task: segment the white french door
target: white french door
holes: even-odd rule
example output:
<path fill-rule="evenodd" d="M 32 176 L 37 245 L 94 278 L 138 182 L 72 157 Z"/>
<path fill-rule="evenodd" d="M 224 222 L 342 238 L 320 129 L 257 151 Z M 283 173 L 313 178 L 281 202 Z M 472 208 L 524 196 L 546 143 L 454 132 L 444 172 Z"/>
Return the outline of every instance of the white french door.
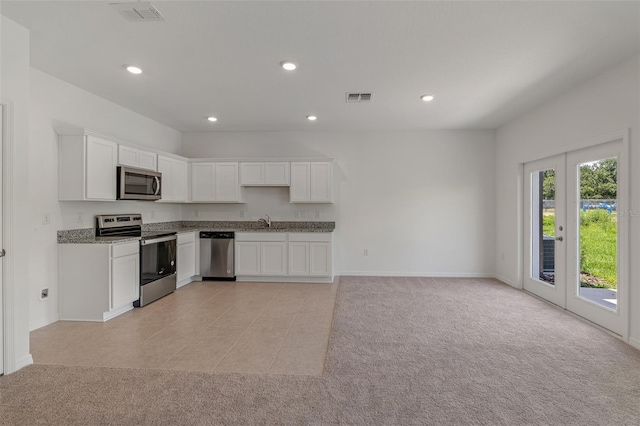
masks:
<path fill-rule="evenodd" d="M 620 140 L 576 151 L 567 154 L 567 204 L 569 208 L 567 243 L 567 309 L 615 333 L 626 337 L 628 331 L 627 308 L 628 301 L 627 260 L 627 188 L 628 164 L 623 142 Z M 604 186 L 605 194 L 597 194 L 601 198 L 590 201 L 589 192 L 597 185 Z M 598 182 L 603 176 L 594 176 L 594 171 L 600 170 L 604 176 L 611 176 L 608 182 Z"/>
<path fill-rule="evenodd" d="M 566 172 L 565 168 L 566 158 L 564 154 L 525 164 L 525 230 L 524 235 L 525 251 L 525 260 L 524 289 L 559 306 L 565 307 L 566 301 L 566 252 L 564 239 L 566 234 Z"/>
<path fill-rule="evenodd" d="M 524 289 L 624 337 L 628 334 L 627 305 L 628 301 L 627 262 L 627 185 L 628 167 L 625 142 L 622 139 L 524 164 L 524 202 L 525 206 L 524 235 Z"/>

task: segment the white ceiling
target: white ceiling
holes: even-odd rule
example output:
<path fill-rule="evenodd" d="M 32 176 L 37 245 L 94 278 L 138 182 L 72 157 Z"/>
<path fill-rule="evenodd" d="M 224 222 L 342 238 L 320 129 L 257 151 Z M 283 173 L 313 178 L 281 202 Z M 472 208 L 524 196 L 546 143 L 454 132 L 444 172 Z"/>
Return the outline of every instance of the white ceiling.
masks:
<path fill-rule="evenodd" d="M 105 1 L 1 1 L 1 13 L 31 30 L 31 65 L 38 69 L 181 131 L 359 130 L 386 129 L 472 129 L 496 127 L 640 52 L 640 2 L 368 2 L 320 1 L 277 2 L 157 1 L 152 1 L 167 22 L 126 22 Z M 370 91 L 374 94 L 370 104 L 345 104 L 345 92 Z M 297 71 L 288 74 L 277 65 L 284 59 L 293 59 L 301 65 Z M 139 76 L 129 75 L 121 65 L 138 64 L 145 72 Z M 423 93 L 434 93 L 436 100 L 428 104 L 418 99 Z M 304 117 L 313 113 L 320 118 L 312 124 Z M 205 120 L 209 114 L 220 118 L 214 125 Z"/>

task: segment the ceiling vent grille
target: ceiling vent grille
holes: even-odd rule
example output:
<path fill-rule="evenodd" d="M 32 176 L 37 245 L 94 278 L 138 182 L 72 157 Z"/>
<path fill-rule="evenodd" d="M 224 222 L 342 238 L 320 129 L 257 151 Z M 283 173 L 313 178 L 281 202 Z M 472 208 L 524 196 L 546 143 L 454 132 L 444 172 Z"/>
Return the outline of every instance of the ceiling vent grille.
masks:
<path fill-rule="evenodd" d="M 151 22 L 166 21 L 164 17 L 160 13 L 150 2 L 138 2 L 136 3 L 111 3 L 110 5 L 123 17 L 128 21 L 137 22 Z"/>
<path fill-rule="evenodd" d="M 372 98 L 372 93 L 346 93 L 346 102 L 349 103 L 353 103 L 370 102 Z"/>

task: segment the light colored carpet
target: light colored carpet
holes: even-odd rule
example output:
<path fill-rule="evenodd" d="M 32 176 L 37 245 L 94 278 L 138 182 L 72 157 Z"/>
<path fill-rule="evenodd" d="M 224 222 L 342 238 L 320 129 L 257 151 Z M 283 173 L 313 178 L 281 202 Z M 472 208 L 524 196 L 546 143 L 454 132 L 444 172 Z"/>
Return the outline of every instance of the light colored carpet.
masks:
<path fill-rule="evenodd" d="M 290 424 L 311 425 L 329 424 L 388 425 L 432 424 L 576 424 L 640 424 L 640 352 L 603 332 L 531 296 L 491 279 L 380 278 L 342 277 L 340 285 L 325 370 L 322 377 L 180 372 L 155 370 L 32 366 L 0 379 L 0 423 L 8 425 L 54 424 L 59 425 L 137 424 L 146 425 Z"/>

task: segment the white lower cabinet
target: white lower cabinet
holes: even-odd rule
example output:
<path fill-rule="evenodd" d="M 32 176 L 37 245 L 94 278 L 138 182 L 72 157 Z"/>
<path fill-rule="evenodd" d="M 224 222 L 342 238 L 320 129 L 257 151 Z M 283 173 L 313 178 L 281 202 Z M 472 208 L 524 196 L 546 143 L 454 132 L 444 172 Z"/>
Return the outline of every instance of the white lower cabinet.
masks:
<path fill-rule="evenodd" d="M 289 276 L 295 276 L 328 277 L 332 276 L 332 233 L 289 233 Z"/>
<path fill-rule="evenodd" d="M 116 309 L 134 301 L 139 298 L 139 282 L 137 277 L 139 277 L 139 255 L 137 253 L 111 259 L 111 301 L 110 310 Z"/>
<path fill-rule="evenodd" d="M 238 233 L 236 233 L 235 252 L 235 263 L 236 275 L 259 276 L 260 274 L 260 242 L 252 241 L 237 241 Z"/>
<path fill-rule="evenodd" d="M 133 241 L 119 244 L 59 244 L 60 320 L 92 321 L 106 321 L 129 310 L 133 309 L 133 302 L 139 298 L 140 273 L 139 268 L 139 241 Z"/>
<path fill-rule="evenodd" d="M 236 271 L 236 275 L 243 276 L 282 276 L 287 274 L 287 234 L 275 232 L 251 232 L 249 233 L 236 233 L 235 237 Z"/>
<path fill-rule="evenodd" d="M 195 232 L 186 232 L 177 234 L 177 286 L 179 287 L 192 281 L 192 277 L 196 275 L 196 253 Z"/>
<path fill-rule="evenodd" d="M 284 278 L 289 276 L 293 280 L 304 277 L 307 282 L 316 280 L 324 282 L 333 278 L 332 263 L 332 233 L 324 233 L 244 232 L 237 232 L 235 245 L 236 265 L 236 275 L 240 277 L 252 277 L 266 281 L 275 276 Z"/>

